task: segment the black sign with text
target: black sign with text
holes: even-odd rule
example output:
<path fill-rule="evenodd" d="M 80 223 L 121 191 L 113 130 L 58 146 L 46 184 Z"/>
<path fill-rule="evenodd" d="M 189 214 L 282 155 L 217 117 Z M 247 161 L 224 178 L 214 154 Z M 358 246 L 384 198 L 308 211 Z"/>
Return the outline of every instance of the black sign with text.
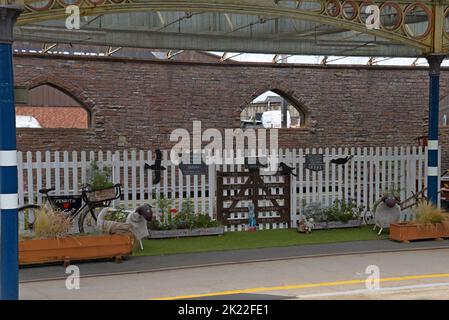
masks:
<path fill-rule="evenodd" d="M 202 175 L 207 174 L 207 167 L 205 163 L 201 160 L 201 156 L 196 156 L 194 157 L 192 153 L 190 156 L 190 160 L 188 163 L 184 163 L 182 160 L 178 167 L 180 168 L 183 175 Z"/>

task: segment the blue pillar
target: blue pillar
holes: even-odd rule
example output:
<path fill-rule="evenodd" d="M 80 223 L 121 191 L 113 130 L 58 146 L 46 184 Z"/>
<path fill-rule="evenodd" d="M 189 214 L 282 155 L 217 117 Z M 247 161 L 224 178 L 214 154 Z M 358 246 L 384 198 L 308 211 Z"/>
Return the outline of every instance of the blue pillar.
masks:
<path fill-rule="evenodd" d="M 428 188 L 427 193 L 430 202 L 437 206 L 438 198 L 438 194 L 440 187 L 438 184 L 438 177 L 440 173 L 438 166 L 439 151 L 438 151 L 439 107 L 439 88 L 440 66 L 445 56 L 439 55 L 433 55 L 425 57 L 429 64 L 429 111 L 428 134 L 428 167 L 427 184 Z"/>
<path fill-rule="evenodd" d="M 21 10 L 15 7 L 9 6 L 0 6 L 0 299 L 4 299 L 13 300 L 18 299 L 18 222 L 17 211 L 18 201 L 16 141 L 15 112 L 13 75 L 12 48 L 12 44 L 13 38 L 12 33 L 15 22 Z"/>

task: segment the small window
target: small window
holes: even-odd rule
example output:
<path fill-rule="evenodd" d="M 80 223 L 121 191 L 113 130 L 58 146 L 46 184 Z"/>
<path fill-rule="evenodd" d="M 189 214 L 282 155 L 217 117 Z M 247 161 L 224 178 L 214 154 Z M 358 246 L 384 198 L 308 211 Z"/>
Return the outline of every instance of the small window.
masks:
<path fill-rule="evenodd" d="M 443 126 L 447 126 L 447 116 L 445 113 L 442 118 L 442 124 Z"/>
<path fill-rule="evenodd" d="M 48 84 L 44 84 L 29 90 L 29 100 L 27 105 L 21 105 L 16 107 L 16 126 L 24 128 L 89 128 L 91 115 L 89 111 L 76 100 L 72 97 L 61 90 Z"/>
<path fill-rule="evenodd" d="M 257 128 L 299 128 L 304 126 L 305 122 L 305 113 L 296 103 L 292 103 L 291 100 L 281 95 L 276 91 L 267 91 L 253 100 L 241 113 L 240 118 L 241 127 L 246 128 L 250 127 Z M 287 111 L 286 112 L 284 117 L 283 110 Z"/>

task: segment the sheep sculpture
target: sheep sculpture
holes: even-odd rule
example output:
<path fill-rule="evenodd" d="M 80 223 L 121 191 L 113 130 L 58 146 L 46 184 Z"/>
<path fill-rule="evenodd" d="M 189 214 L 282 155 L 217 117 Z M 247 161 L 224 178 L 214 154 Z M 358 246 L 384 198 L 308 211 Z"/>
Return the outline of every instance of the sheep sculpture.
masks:
<path fill-rule="evenodd" d="M 386 196 L 384 195 L 377 206 L 375 211 L 374 218 L 374 226 L 373 230 L 376 230 L 377 226 L 380 229 L 377 235 L 380 235 L 384 228 L 389 228 L 391 223 L 399 221 L 401 218 L 401 208 L 398 203 L 400 202 L 398 198 L 393 196 Z"/>

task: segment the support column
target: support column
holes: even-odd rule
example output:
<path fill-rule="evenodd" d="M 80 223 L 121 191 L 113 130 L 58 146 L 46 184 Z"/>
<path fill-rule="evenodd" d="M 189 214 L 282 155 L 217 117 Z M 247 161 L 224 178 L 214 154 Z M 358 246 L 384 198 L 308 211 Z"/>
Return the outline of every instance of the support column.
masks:
<path fill-rule="evenodd" d="M 435 205 L 438 205 L 438 192 L 440 188 L 438 184 L 438 177 L 440 173 L 438 165 L 438 150 L 439 146 L 438 142 L 439 130 L 439 88 L 440 66 L 445 56 L 441 55 L 432 55 L 426 57 L 429 64 L 429 111 L 428 134 L 428 155 L 427 194 L 429 201 Z"/>
<path fill-rule="evenodd" d="M 21 11 L 18 7 L 0 5 L 0 299 L 14 300 L 18 299 L 18 217 L 17 213 L 18 199 L 16 140 L 15 113 L 13 71 L 12 53 L 13 31 L 14 24 Z"/>

